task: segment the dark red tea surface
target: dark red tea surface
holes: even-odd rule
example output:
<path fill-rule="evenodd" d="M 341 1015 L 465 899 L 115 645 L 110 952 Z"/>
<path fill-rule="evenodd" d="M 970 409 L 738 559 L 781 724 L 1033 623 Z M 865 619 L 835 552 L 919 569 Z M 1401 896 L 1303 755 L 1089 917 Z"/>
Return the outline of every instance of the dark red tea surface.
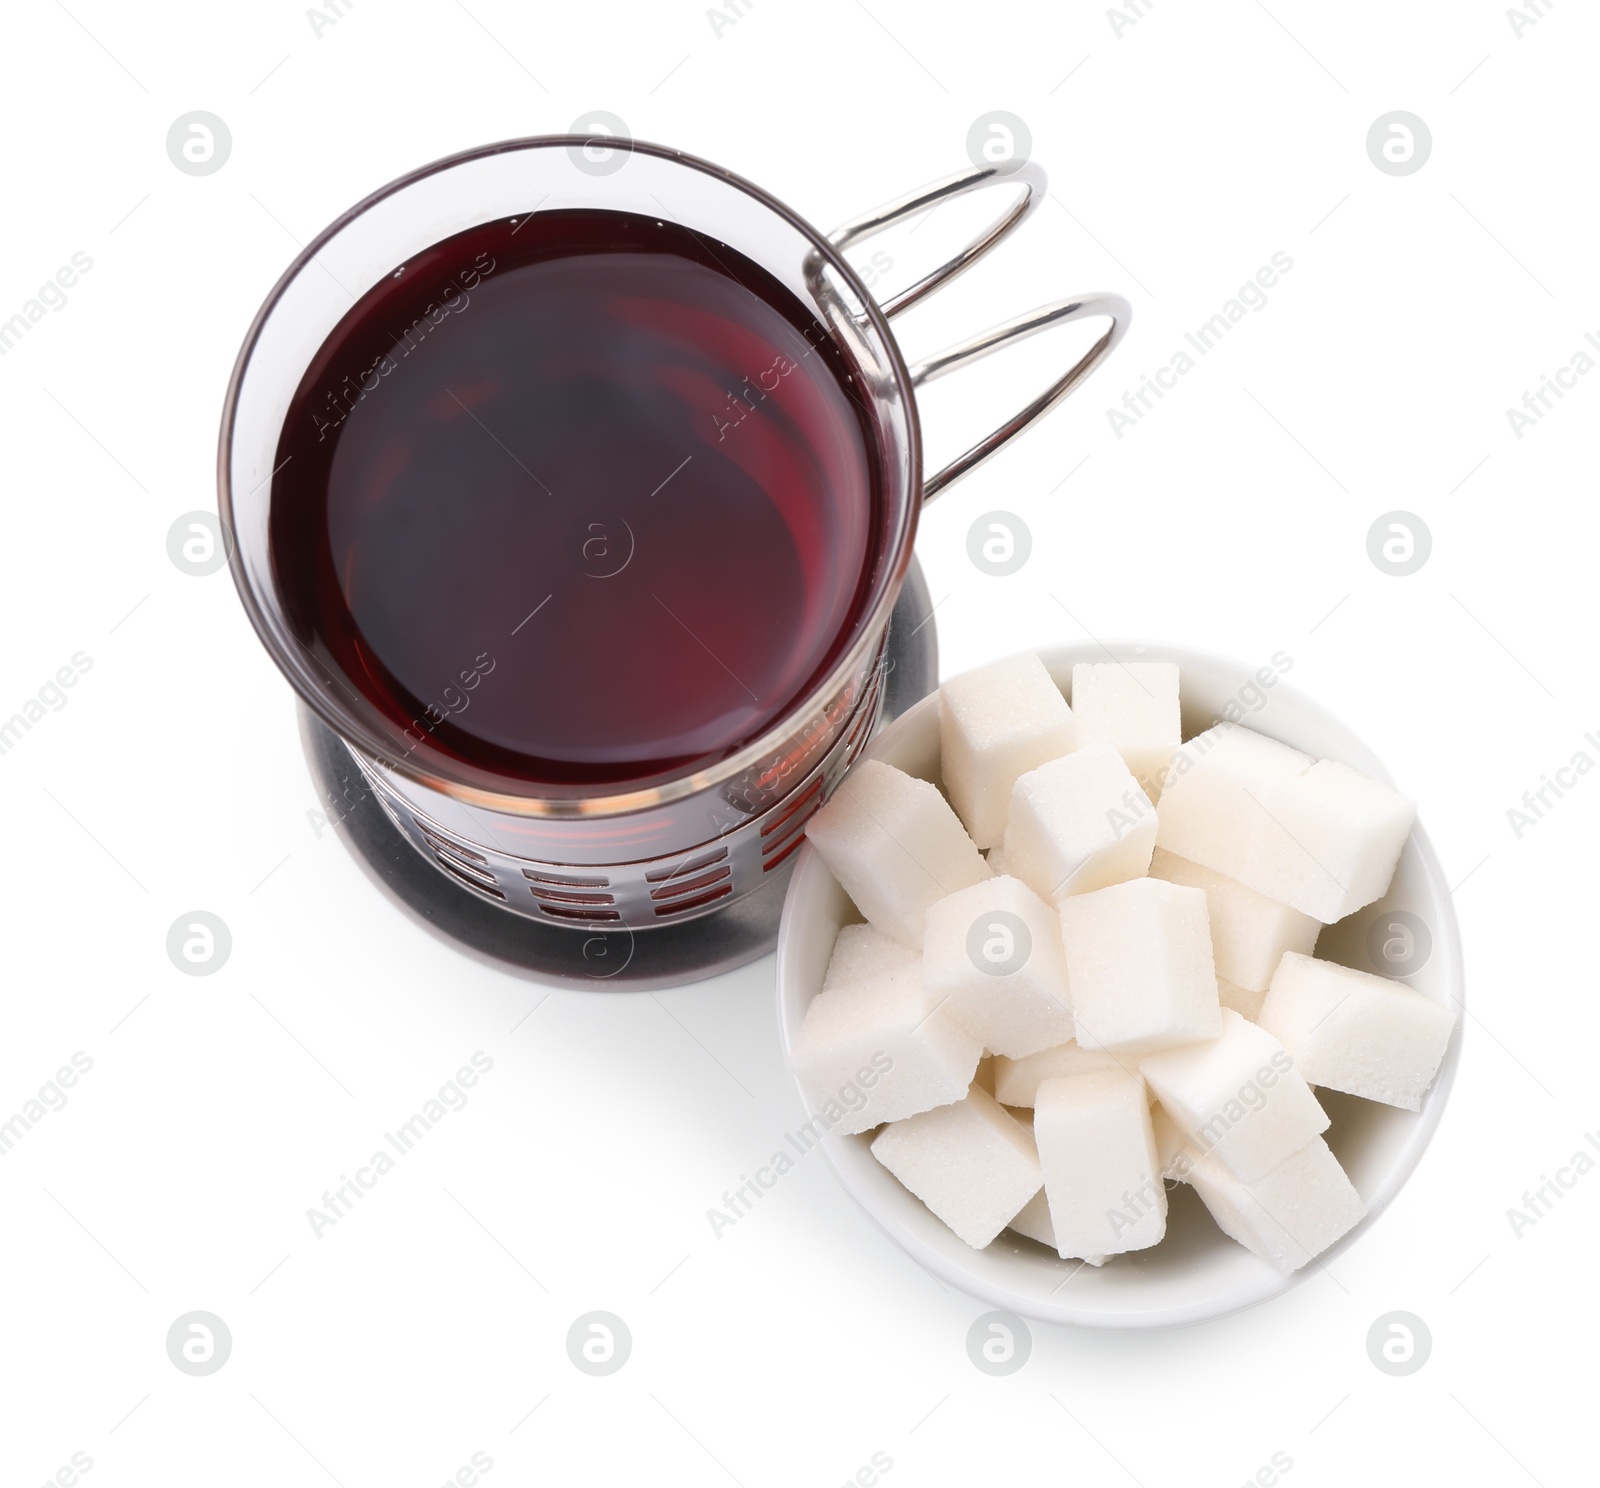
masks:
<path fill-rule="evenodd" d="M 524 783 L 610 789 L 710 765 L 758 737 L 821 680 L 865 602 L 877 554 L 880 494 L 862 393 L 838 349 L 791 291 L 728 246 L 645 216 L 599 211 L 556 211 L 479 226 L 436 245 L 362 297 L 323 345 L 291 402 L 278 450 L 269 516 L 273 573 L 290 626 L 341 684 L 404 729 L 417 764 L 443 754 Z"/>

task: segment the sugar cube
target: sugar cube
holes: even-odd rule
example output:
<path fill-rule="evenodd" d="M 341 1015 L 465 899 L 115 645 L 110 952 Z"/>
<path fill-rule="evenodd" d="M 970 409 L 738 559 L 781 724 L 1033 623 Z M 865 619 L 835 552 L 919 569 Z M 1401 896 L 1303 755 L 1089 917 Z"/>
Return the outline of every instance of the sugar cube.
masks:
<path fill-rule="evenodd" d="M 1305 1079 L 1313 1084 L 1416 1112 L 1434 1080 L 1447 1050 L 1455 1019 L 1452 1008 L 1396 981 L 1307 956 L 1285 955 L 1259 1014 L 1260 1025 L 1281 1041 Z"/>
<path fill-rule="evenodd" d="M 1311 757 L 1238 725 L 1223 723 L 1189 741 L 1175 756 L 1161 800 L 1158 846 L 1231 878 L 1322 923 L 1330 923 L 1383 896 L 1415 819 L 1414 801 L 1340 763 Z"/>
<path fill-rule="evenodd" d="M 872 1155 L 968 1245 L 981 1249 L 999 1234 L 1040 1187 L 1042 1175 L 1031 1132 L 980 1089 L 973 1089 L 963 1100 L 888 1124 L 871 1143 Z"/>
<path fill-rule="evenodd" d="M 1034 1107 L 1038 1087 L 1045 1080 L 1087 1073 L 1103 1072 L 1122 1073 L 1137 1080 L 1137 1063 L 1131 1059 L 1121 1061 L 1109 1053 L 1083 1048 L 1073 1040 L 1021 1058 L 997 1057 L 994 1063 L 995 1095 L 1004 1105 L 1021 1108 Z"/>
<path fill-rule="evenodd" d="M 1076 663 L 1072 671 L 1071 704 L 1077 724 L 1079 748 L 1092 743 L 1106 743 L 1115 748 L 1153 802 L 1159 799 L 1162 782 L 1175 752 L 1181 745 L 1178 665 L 1159 662 Z"/>
<path fill-rule="evenodd" d="M 1322 926 L 1320 921 L 1274 900 L 1214 870 L 1188 860 L 1157 846 L 1152 858 L 1149 876 L 1203 890 L 1207 902 L 1217 978 L 1252 992 L 1264 993 L 1281 958 L 1289 950 L 1310 955 Z"/>
<path fill-rule="evenodd" d="M 1051 1079 L 1039 1086 L 1033 1126 L 1057 1251 L 1065 1258 L 1119 1254 L 1155 1245 L 1164 1237 L 1167 1206 L 1148 1103 L 1137 1085 L 1119 1074 L 1101 1072 Z"/>
<path fill-rule="evenodd" d="M 991 1052 L 1014 1057 L 1034 1053 L 1070 1039 L 1074 1030 L 1057 912 L 1017 878 L 995 876 L 937 901 L 927 910 L 922 977 L 929 992 Z"/>
<path fill-rule="evenodd" d="M 1045 1191 L 1042 1187 L 1010 1222 L 1008 1228 L 1054 1251 L 1056 1247 L 1054 1231 L 1050 1221 L 1048 1199 Z M 1098 1268 L 1104 1265 L 1108 1257 L 1103 1254 L 1077 1258 L 1082 1262 Z"/>
<path fill-rule="evenodd" d="M 1045 899 L 1057 901 L 1136 878 L 1146 874 L 1157 835 L 1156 811 L 1118 753 L 1108 745 L 1095 743 L 1022 775 L 1015 783 L 1003 845 L 1009 870 Z"/>
<path fill-rule="evenodd" d="M 815 1128 L 869 1136 L 874 1157 L 968 1246 L 984 1248 L 1005 1228 L 1089 1265 L 1158 1244 L 1166 1232 L 1166 1182 L 1189 1182 L 1225 1233 L 1286 1275 L 1307 1264 L 1360 1222 L 1366 1207 L 1324 1137 L 1330 1125 L 1316 1086 L 1417 1111 L 1441 1070 L 1456 1021 L 1451 1009 L 1399 982 L 1313 958 L 1321 928 L 1384 897 L 1415 822 L 1414 802 L 1338 761 L 1322 760 L 1230 721 L 1182 743 L 1178 666 L 1166 662 L 1076 664 L 1069 701 L 1036 655 L 995 663 L 947 682 L 940 692 L 941 787 L 871 759 L 855 768 L 811 821 L 807 835 L 867 923 L 844 926 L 791 1048 Z"/>
<path fill-rule="evenodd" d="M 1263 801 L 1274 782 L 1302 774 L 1313 765 L 1312 757 L 1235 723 L 1223 722 L 1191 739 L 1174 755 L 1160 800 L 1157 846 L 1242 882 L 1263 832 L 1272 826 Z"/>
<path fill-rule="evenodd" d="M 1302 774 L 1278 779 L 1265 791 L 1264 804 L 1269 821 L 1241 878 L 1250 886 L 1325 923 L 1333 923 L 1386 894 L 1402 850 L 1415 822 L 1416 805 L 1410 798 L 1334 760 L 1320 760 Z"/>
<path fill-rule="evenodd" d="M 870 758 L 855 766 L 807 825 L 807 836 L 837 880 L 869 922 L 914 950 L 921 950 L 926 908 L 937 900 L 991 876 L 987 866 L 937 787 Z"/>
<path fill-rule="evenodd" d="M 1029 654 L 1002 660 L 952 678 L 939 688 L 942 774 L 953 805 L 980 849 L 1000 843 L 1009 813 L 1012 785 L 1020 775 L 1075 749 L 1077 738 L 1072 710 L 1037 655 Z"/>
<path fill-rule="evenodd" d="M 1231 1010 L 1221 1011 L 1222 1034 L 1204 1041 L 1148 1054 L 1140 1062 L 1141 1073 L 1185 1137 L 1202 1155 L 1211 1155 L 1240 1180 L 1253 1183 L 1329 1127 L 1329 1119 L 1281 1043 L 1272 1034 Z"/>
<path fill-rule="evenodd" d="M 1185 1148 L 1182 1180 L 1192 1184 L 1222 1231 L 1283 1273 L 1290 1274 L 1326 1250 L 1364 1217 L 1367 1208 L 1324 1139 L 1316 1137 L 1253 1183 L 1243 1183 L 1215 1158 Z"/>
<path fill-rule="evenodd" d="M 1161 1177 L 1167 1181 L 1184 1181 L 1190 1160 L 1188 1141 L 1181 1130 L 1162 1106 L 1157 1102 L 1151 1109 L 1153 1134 Z"/>
<path fill-rule="evenodd" d="M 825 972 L 822 991 L 829 992 L 840 986 L 859 982 L 879 972 L 905 969 L 918 963 L 917 953 L 869 924 L 857 923 L 841 927 Z"/>
<path fill-rule="evenodd" d="M 1059 908 L 1077 1042 L 1085 1048 L 1103 1050 L 1128 1058 L 1217 1036 L 1221 1029 L 1219 995 L 1214 971 L 1205 895 L 1200 890 L 1144 877 L 1062 900 Z"/>
<path fill-rule="evenodd" d="M 1054 1232 L 1050 1224 L 1047 1198 L 1043 1186 L 1009 1222 L 1008 1228 L 1053 1250 L 1055 1246 Z"/>
<path fill-rule="evenodd" d="M 951 1018 L 923 988 L 919 958 L 906 968 L 877 971 L 818 994 L 807 1009 L 790 1051 L 794 1069 L 811 1103 L 831 1129 L 851 1134 L 961 1100 L 968 1090 L 982 1051 L 978 1040 Z"/>

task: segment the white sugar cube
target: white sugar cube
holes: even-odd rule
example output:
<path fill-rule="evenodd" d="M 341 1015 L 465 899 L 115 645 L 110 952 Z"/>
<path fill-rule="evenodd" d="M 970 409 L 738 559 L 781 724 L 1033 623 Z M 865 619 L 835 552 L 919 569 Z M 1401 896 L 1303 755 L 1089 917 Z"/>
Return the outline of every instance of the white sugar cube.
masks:
<path fill-rule="evenodd" d="M 1271 822 L 1241 878 L 1252 887 L 1323 922 L 1332 924 L 1386 894 L 1401 852 L 1415 822 L 1416 808 L 1414 800 L 1338 762 L 1322 759 L 1300 775 L 1279 779 L 1265 792 L 1265 807 Z"/>
<path fill-rule="evenodd" d="M 1158 800 L 1168 767 L 1181 742 L 1178 665 L 1171 663 L 1132 662 L 1076 663 L 1072 672 L 1071 703 L 1077 724 L 1079 748 L 1092 743 L 1106 743 L 1116 749 L 1152 801 Z"/>
<path fill-rule="evenodd" d="M 1223 723 L 1190 741 L 1175 756 L 1161 803 L 1158 846 L 1216 871 L 1324 923 L 1333 923 L 1385 893 L 1416 816 L 1412 800 L 1340 763 L 1312 758 L 1236 724 Z"/>
<path fill-rule="evenodd" d="M 1274 828 L 1265 806 L 1266 795 L 1279 780 L 1300 776 L 1314 764 L 1311 757 L 1234 723 L 1223 722 L 1192 739 L 1174 755 L 1160 802 L 1157 846 L 1242 882 L 1267 830 Z"/>
<path fill-rule="evenodd" d="M 1249 990 L 1218 976 L 1219 1001 L 1222 1007 L 1231 1009 L 1252 1022 L 1259 1020 L 1259 1012 L 1266 995 L 1266 990 Z"/>
<path fill-rule="evenodd" d="M 1010 873 L 1006 863 L 1002 847 L 998 844 L 985 853 L 985 859 L 992 873 L 998 876 Z"/>
<path fill-rule="evenodd" d="M 1165 1181 L 1185 1181 L 1191 1158 L 1191 1151 L 1186 1138 L 1181 1130 L 1162 1106 L 1158 1102 L 1151 1107 L 1153 1134 L 1161 1176 Z"/>
<path fill-rule="evenodd" d="M 1009 1222 L 1008 1228 L 1053 1250 L 1055 1246 L 1054 1233 L 1049 1220 L 1048 1201 L 1043 1186 Z"/>
<path fill-rule="evenodd" d="M 1317 1136 L 1254 1183 L 1244 1184 L 1215 1159 L 1185 1149 L 1182 1179 L 1193 1186 L 1223 1232 L 1286 1275 L 1293 1272 L 1326 1250 L 1364 1217 L 1367 1208 L 1323 1138 Z"/>
<path fill-rule="evenodd" d="M 874 973 L 818 994 L 810 1003 L 792 1045 L 792 1063 L 811 1104 L 831 1129 L 852 1134 L 963 1099 L 982 1053 L 979 1041 L 950 1017 L 923 988 L 919 957 L 905 968 Z"/>
<path fill-rule="evenodd" d="M 1115 1255 L 1156 1245 L 1165 1235 L 1166 1196 L 1155 1146 L 1150 1109 L 1137 1084 L 1118 1074 L 1093 1073 L 1045 1081 L 1038 1090 L 1033 1128 L 1057 1251 L 1065 1258 Z"/>
<path fill-rule="evenodd" d="M 1452 1008 L 1398 982 L 1325 961 L 1291 953 L 1281 963 L 1258 1017 L 1261 1026 L 1281 1041 L 1305 1079 L 1312 1084 L 1415 1111 L 1435 1079 L 1448 1046 L 1455 1019 Z"/>
<path fill-rule="evenodd" d="M 1190 861 L 1157 846 L 1152 858 L 1149 876 L 1203 890 L 1207 900 L 1217 978 L 1252 992 L 1264 992 L 1285 952 L 1312 953 L 1322 922 L 1272 899 L 1212 869 Z"/>
<path fill-rule="evenodd" d="M 1046 899 L 1057 901 L 1145 875 L 1157 836 L 1156 811 L 1118 753 L 1107 744 L 1087 746 L 1019 777 L 1015 785 L 1003 845 L 1008 869 Z"/>
<path fill-rule="evenodd" d="M 941 769 L 951 801 L 978 847 L 986 848 L 1001 842 L 1009 812 L 1012 786 L 1020 775 L 1075 749 L 1077 737 L 1072 710 L 1037 655 L 1029 654 L 998 661 L 948 680 L 940 688 Z"/>
<path fill-rule="evenodd" d="M 1219 994 L 1213 964 L 1206 899 L 1200 890 L 1143 877 L 1061 901 L 1059 908 L 1077 1042 L 1085 1048 L 1105 1050 L 1127 1059 L 1153 1051 L 1215 1037 L 1221 1031 Z"/>
<path fill-rule="evenodd" d="M 1050 1220 L 1048 1200 L 1046 1191 L 1042 1188 L 1010 1222 L 1008 1228 L 1052 1250 L 1056 1249 L 1055 1235 Z M 1078 1258 L 1083 1262 L 1096 1267 L 1103 1266 L 1108 1257 L 1103 1254 Z"/>
<path fill-rule="evenodd" d="M 1202 1042 L 1149 1054 L 1139 1061 L 1141 1073 L 1185 1137 L 1200 1154 L 1214 1156 L 1229 1172 L 1246 1183 L 1256 1181 L 1329 1127 L 1329 1119 L 1283 1046 L 1273 1035 L 1230 1010 L 1221 1011 L 1222 1034 Z"/>
<path fill-rule="evenodd" d="M 1040 1187 L 1042 1176 L 1031 1133 L 981 1089 L 973 1089 L 962 1101 L 888 1124 L 871 1143 L 872 1155 L 968 1245 L 981 1249 L 999 1234 Z"/>
<path fill-rule="evenodd" d="M 1102 1051 L 1085 1049 L 1073 1041 L 1020 1058 L 996 1057 L 994 1064 L 994 1093 L 999 1101 L 1010 1107 L 1029 1108 L 1034 1107 L 1037 1089 L 1045 1080 L 1089 1073 L 1112 1072 L 1138 1079 L 1136 1062 L 1130 1058 L 1120 1062 L 1112 1055 Z"/>
<path fill-rule="evenodd" d="M 1057 913 L 1018 879 L 996 876 L 935 902 L 927 911 L 922 978 L 929 992 L 991 1052 L 1017 1058 L 1070 1040 L 1075 1026 L 1067 999 L 1067 977 Z"/>
<path fill-rule="evenodd" d="M 837 937 L 824 977 L 822 992 L 830 992 L 841 986 L 861 982 L 879 972 L 899 970 L 916 965 L 918 960 L 916 952 L 870 925 L 857 923 L 842 927 Z"/>
<path fill-rule="evenodd" d="M 937 787 L 876 760 L 864 760 L 848 773 L 830 800 L 812 817 L 805 832 L 832 873 L 869 922 L 913 949 L 921 950 L 925 911 L 935 901 L 990 876 L 989 869 Z"/>

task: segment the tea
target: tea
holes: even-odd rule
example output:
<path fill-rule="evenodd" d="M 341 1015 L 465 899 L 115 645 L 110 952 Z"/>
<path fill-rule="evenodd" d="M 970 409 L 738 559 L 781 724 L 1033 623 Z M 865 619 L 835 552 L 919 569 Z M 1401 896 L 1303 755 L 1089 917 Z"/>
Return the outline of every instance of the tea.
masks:
<path fill-rule="evenodd" d="M 273 570 L 287 622 L 336 679 L 405 731 L 416 764 L 439 754 L 532 786 L 616 788 L 708 767 L 764 733 L 814 687 L 838 658 L 870 590 L 880 555 L 881 493 L 866 396 L 845 355 L 793 292 L 744 255 L 668 221 L 609 210 L 557 210 L 480 225 L 437 243 L 362 296 L 325 341 L 292 398 L 277 451 L 268 522 Z"/>

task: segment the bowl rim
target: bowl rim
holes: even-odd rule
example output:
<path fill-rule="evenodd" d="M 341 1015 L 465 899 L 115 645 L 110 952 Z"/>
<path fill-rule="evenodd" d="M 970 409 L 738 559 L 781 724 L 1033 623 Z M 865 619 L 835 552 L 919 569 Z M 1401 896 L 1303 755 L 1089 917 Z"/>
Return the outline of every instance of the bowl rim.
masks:
<path fill-rule="evenodd" d="M 1016 1290 L 952 1260 L 881 1208 L 873 1192 L 855 1178 L 855 1166 L 839 1160 L 843 1144 L 854 1139 L 829 1131 L 819 1143 L 836 1178 L 878 1228 L 936 1278 L 992 1306 L 1037 1322 L 1116 1330 L 1155 1329 L 1193 1325 L 1239 1312 L 1286 1293 L 1345 1253 L 1391 1205 L 1420 1162 L 1441 1121 L 1460 1061 L 1466 1010 L 1464 973 L 1459 928 L 1444 868 L 1419 818 L 1410 837 L 1438 911 L 1433 929 L 1434 953 L 1443 961 L 1443 984 L 1456 1016 L 1443 1061 L 1412 1126 L 1382 1179 L 1365 1199 L 1365 1216 L 1332 1246 L 1288 1276 L 1259 1260 L 1259 1280 L 1207 1301 L 1142 1310 L 1087 1309 Z M 1172 661 L 1184 672 L 1197 665 L 1250 678 L 1257 669 L 1224 655 L 1191 647 L 1131 638 L 1054 643 L 994 657 L 993 662 L 1034 653 L 1049 665 L 1098 659 Z M 816 1114 L 794 1070 L 787 1010 L 799 992 L 787 972 L 803 934 L 795 908 L 819 874 L 832 877 L 809 841 L 801 848 L 785 898 L 776 951 L 776 1011 L 785 1063 L 808 1118 Z M 875 758 L 937 715 L 939 692 L 937 688 L 871 739 L 860 760 Z M 1287 699 L 1295 713 L 1346 735 L 1371 753 L 1370 747 L 1333 713 L 1304 692 L 1280 679 L 1273 684 L 1275 698 Z"/>

